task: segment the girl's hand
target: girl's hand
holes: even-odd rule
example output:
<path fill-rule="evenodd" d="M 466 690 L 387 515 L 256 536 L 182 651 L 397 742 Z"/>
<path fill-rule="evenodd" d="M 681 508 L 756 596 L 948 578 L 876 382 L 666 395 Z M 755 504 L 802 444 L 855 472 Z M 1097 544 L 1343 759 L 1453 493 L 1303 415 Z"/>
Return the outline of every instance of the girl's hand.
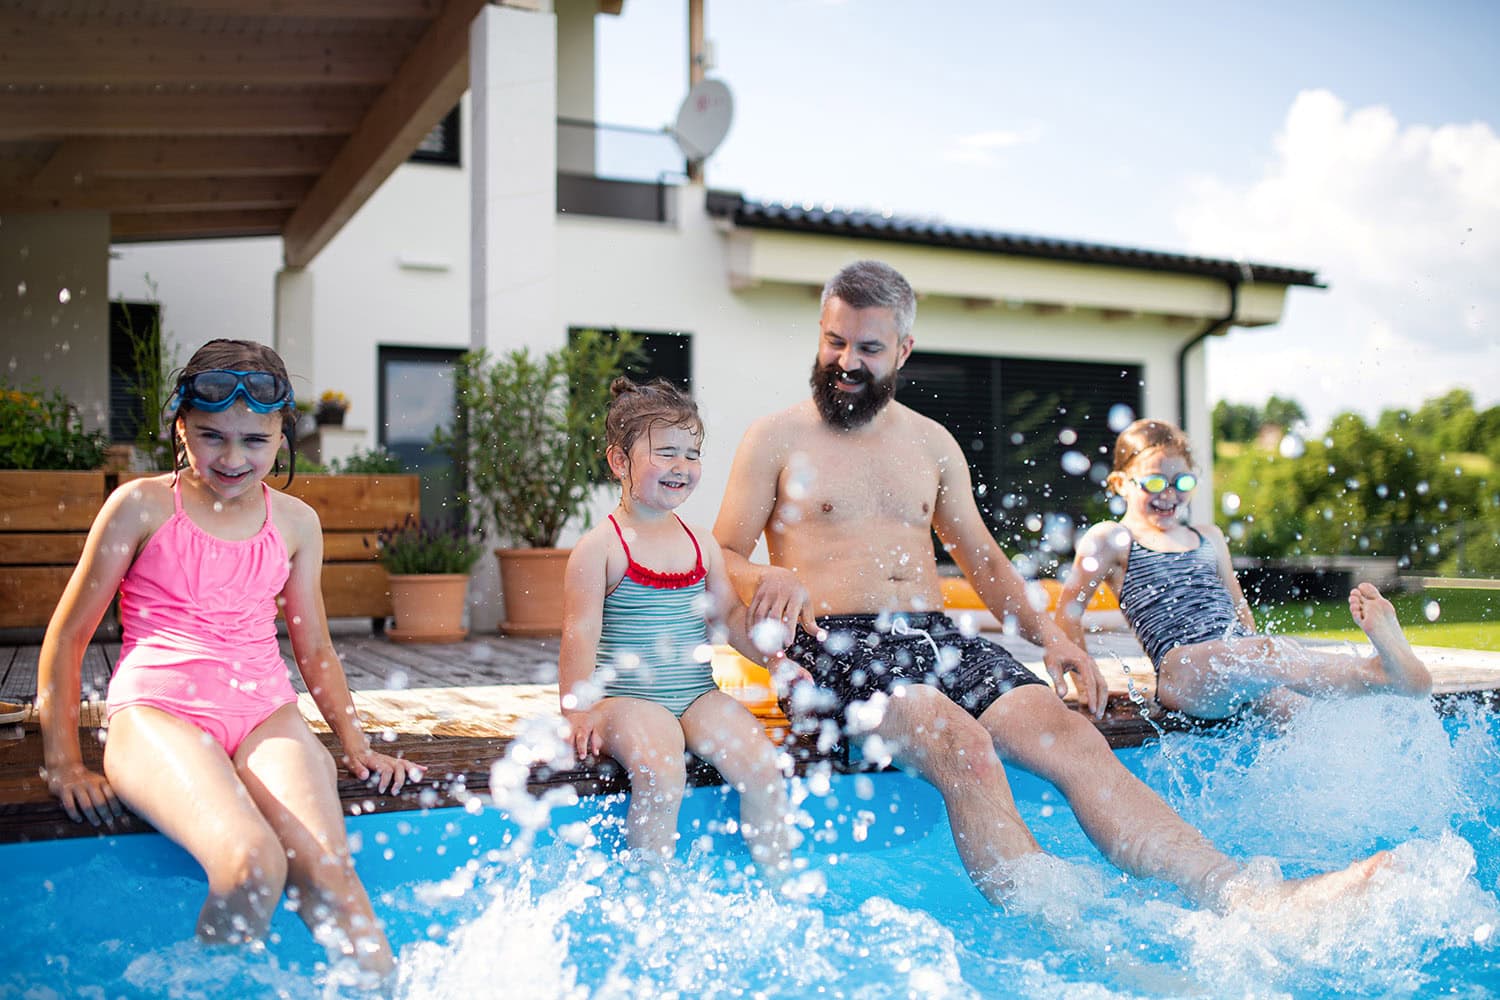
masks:
<path fill-rule="evenodd" d="M 372 785 L 381 793 L 397 794 L 408 781 L 414 784 L 421 781 L 425 774 L 425 768 L 407 760 L 386 755 L 369 748 L 357 754 L 346 754 L 343 759 L 345 766 L 355 777 Z"/>
<path fill-rule="evenodd" d="M 779 699 L 787 697 L 797 685 L 804 683 L 817 685 L 810 672 L 799 663 L 786 657 L 778 652 L 768 661 L 767 666 L 773 685 L 773 692 Z"/>
<path fill-rule="evenodd" d="M 577 760 L 581 762 L 590 757 L 599 755 L 603 748 L 603 738 L 597 727 L 597 722 L 591 711 L 575 710 L 563 710 L 564 719 L 569 724 L 569 733 L 567 738 Z"/>
<path fill-rule="evenodd" d="M 118 799 L 108 781 L 103 775 L 88 769 L 80 762 L 53 768 L 42 768 L 41 773 L 50 792 L 59 799 L 66 813 L 73 822 L 81 822 L 86 818 L 93 826 L 110 825 L 125 814 L 124 806 Z"/>

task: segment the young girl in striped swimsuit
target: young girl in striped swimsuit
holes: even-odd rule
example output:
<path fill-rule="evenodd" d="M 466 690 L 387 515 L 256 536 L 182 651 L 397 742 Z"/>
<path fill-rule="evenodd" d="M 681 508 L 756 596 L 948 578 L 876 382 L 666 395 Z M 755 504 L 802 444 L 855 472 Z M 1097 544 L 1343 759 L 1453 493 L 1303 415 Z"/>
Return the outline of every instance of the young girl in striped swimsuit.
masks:
<path fill-rule="evenodd" d="M 1227 718 L 1246 707 L 1283 719 L 1309 696 L 1345 696 L 1383 690 L 1424 697 L 1431 689 L 1431 677 L 1405 638 L 1392 605 L 1369 582 L 1349 591 L 1350 614 L 1372 643 L 1375 655 L 1366 658 L 1331 649 L 1310 648 L 1287 638 L 1257 634 L 1253 615 L 1236 579 L 1224 535 L 1213 525 L 1189 526 L 1182 521 L 1197 479 L 1185 434 L 1162 420 L 1137 420 L 1118 435 L 1108 487 L 1128 505 L 1121 521 L 1096 524 L 1080 539 L 1072 571 L 1059 596 L 1057 621 L 1077 643 L 1083 643 L 1082 611 L 1101 582 L 1107 581 L 1119 596 L 1121 608 L 1157 671 L 1157 700 L 1166 708 L 1204 719 Z"/>
<path fill-rule="evenodd" d="M 773 877 L 785 870 L 792 828 L 777 751 L 752 713 L 714 685 L 711 642 L 728 640 L 749 657 L 764 661 L 746 633 L 746 610 L 729 583 L 720 549 L 709 531 L 692 529 L 674 513 L 698 484 L 703 427 L 694 402 L 664 380 L 639 386 L 621 377 L 611 385 L 613 396 L 606 422 L 606 461 L 623 488 L 619 506 L 576 544 L 567 566 L 559 671 L 561 707 L 576 756 L 609 755 L 625 767 L 631 786 L 626 835 L 631 849 L 669 858 L 675 854 L 677 817 L 686 782 L 685 750 L 713 765 L 740 794 L 742 829 L 755 861 Z"/>

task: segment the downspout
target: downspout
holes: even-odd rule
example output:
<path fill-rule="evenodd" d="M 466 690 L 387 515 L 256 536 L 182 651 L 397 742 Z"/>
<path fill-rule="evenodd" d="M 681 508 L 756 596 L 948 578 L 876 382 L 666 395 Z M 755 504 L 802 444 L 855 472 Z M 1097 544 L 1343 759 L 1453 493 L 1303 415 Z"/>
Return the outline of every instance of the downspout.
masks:
<path fill-rule="evenodd" d="M 1179 427 L 1185 434 L 1188 430 L 1188 405 L 1186 359 L 1189 351 L 1210 336 L 1221 332 L 1231 326 L 1237 317 L 1237 313 L 1240 283 L 1253 281 L 1253 274 L 1249 265 L 1241 262 L 1241 276 L 1224 279 L 1229 293 L 1229 306 L 1225 315 L 1211 321 L 1209 325 L 1180 347 L 1177 354 L 1177 383 L 1179 403 Z"/>

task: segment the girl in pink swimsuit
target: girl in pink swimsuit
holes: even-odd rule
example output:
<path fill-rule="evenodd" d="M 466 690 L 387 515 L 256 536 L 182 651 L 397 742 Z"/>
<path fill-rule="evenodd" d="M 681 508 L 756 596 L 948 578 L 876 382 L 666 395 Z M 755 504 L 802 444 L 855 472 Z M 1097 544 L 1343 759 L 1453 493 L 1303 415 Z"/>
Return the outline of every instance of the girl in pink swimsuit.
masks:
<path fill-rule="evenodd" d="M 265 485 L 284 437 L 289 443 L 296 414 L 287 369 L 273 350 L 254 342 L 215 340 L 200 349 L 181 372 L 173 402 L 179 461 L 175 472 L 127 482 L 109 497 L 90 531 L 81 559 L 49 624 L 39 663 L 39 698 L 48 785 L 73 820 L 109 825 L 128 808 L 185 848 L 205 868 L 210 888 L 196 928 L 205 942 L 230 943 L 262 940 L 284 888 L 294 885 L 300 897 L 299 915 L 365 975 L 379 980 L 391 974 L 394 958 L 349 856 L 333 760 L 304 722 L 277 643 L 276 614 L 281 605 L 298 666 L 322 714 L 342 743 L 344 763 L 355 776 L 393 794 L 422 775 L 420 767 L 374 751 L 359 725 L 343 670 L 330 638 L 320 590 L 322 547 L 319 517 L 304 503 Z M 82 654 L 117 590 L 123 631 L 122 654 L 109 690 L 109 725 L 102 776 L 82 764 L 78 729 Z"/>

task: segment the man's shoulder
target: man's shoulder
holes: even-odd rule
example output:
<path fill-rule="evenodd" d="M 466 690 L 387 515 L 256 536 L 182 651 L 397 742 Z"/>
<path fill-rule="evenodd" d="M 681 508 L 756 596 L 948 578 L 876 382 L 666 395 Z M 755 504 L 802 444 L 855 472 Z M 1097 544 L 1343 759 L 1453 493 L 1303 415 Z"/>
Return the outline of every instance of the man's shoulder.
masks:
<path fill-rule="evenodd" d="M 811 400 L 805 400 L 775 412 L 756 418 L 745 431 L 744 443 L 759 448 L 774 447 L 797 439 L 819 426 L 819 419 Z"/>

